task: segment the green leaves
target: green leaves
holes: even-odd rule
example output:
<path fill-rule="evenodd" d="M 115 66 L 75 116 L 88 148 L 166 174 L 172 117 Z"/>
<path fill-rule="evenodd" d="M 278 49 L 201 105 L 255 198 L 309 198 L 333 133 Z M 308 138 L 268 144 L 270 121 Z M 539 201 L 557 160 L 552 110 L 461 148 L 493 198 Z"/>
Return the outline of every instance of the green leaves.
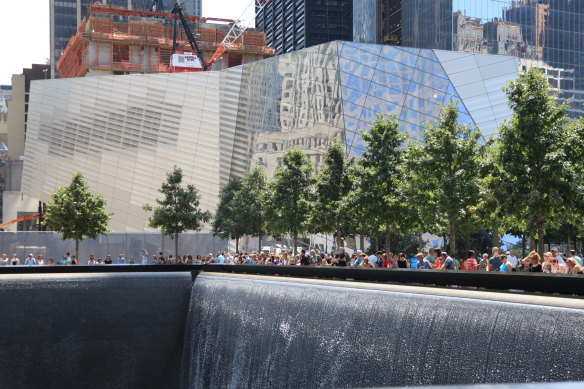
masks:
<path fill-rule="evenodd" d="M 544 76 L 537 70 L 531 69 L 522 78 L 510 83 L 506 90 L 510 106 L 513 110 L 512 120 L 501 127 L 497 141 L 496 163 L 499 170 L 499 200 L 502 208 L 518 220 L 523 219 L 527 224 L 537 226 L 540 243 L 540 251 L 543 251 L 543 238 L 545 226 L 558 217 L 565 217 L 567 212 L 583 215 L 582 204 L 583 160 L 582 148 L 583 134 L 581 121 L 568 122 L 565 105 L 558 105 Z"/>
<path fill-rule="evenodd" d="M 73 177 L 70 185 L 59 189 L 52 195 L 52 202 L 47 203 L 43 224 L 50 230 L 58 232 L 62 234 L 64 240 L 71 239 L 82 241 L 87 238 L 95 238 L 99 235 L 103 234 L 107 234 L 108 230 L 107 226 L 112 214 L 108 214 L 105 210 L 106 200 L 100 195 L 95 195 L 90 192 L 86 181 L 81 173 L 76 173 Z"/>
<path fill-rule="evenodd" d="M 296 237 L 307 231 L 309 214 L 313 197 L 313 190 L 312 163 L 305 153 L 297 148 L 289 148 L 282 157 L 282 166 L 277 169 L 274 180 L 269 185 L 268 189 L 270 194 L 267 200 L 267 215 L 266 219 L 267 231 L 274 236 L 286 234 Z"/>
<path fill-rule="evenodd" d="M 173 171 L 167 174 L 167 181 L 163 183 L 159 192 L 163 195 L 163 199 L 156 199 L 158 206 L 153 207 L 149 205 L 142 207 L 147 210 L 152 210 L 152 215 L 149 219 L 149 226 L 153 228 L 160 228 L 163 234 L 168 235 L 176 235 L 186 231 L 199 231 L 203 228 L 204 224 L 210 220 L 211 214 L 207 211 L 203 211 L 199 208 L 200 204 L 200 197 L 196 188 L 190 184 L 183 188 L 182 183 L 183 174 L 181 168 L 175 167 Z"/>
<path fill-rule="evenodd" d="M 411 144 L 407 152 L 408 190 L 412 204 L 416 207 L 418 215 L 429 231 L 450 234 L 451 254 L 455 254 L 456 232 L 462 218 L 468 224 L 479 203 L 481 188 L 481 175 L 486 148 L 480 141 L 480 132 L 457 122 L 458 116 L 457 104 L 451 101 L 442 111 L 442 116 L 438 124 L 427 123 L 424 132 L 425 144 Z"/>
<path fill-rule="evenodd" d="M 259 164 L 242 179 L 238 178 L 232 178 L 228 184 L 220 193 L 220 202 L 214 218 L 213 227 L 213 235 L 226 239 L 236 239 L 246 235 L 259 236 L 264 233 L 265 208 L 267 184 L 264 170 Z"/>

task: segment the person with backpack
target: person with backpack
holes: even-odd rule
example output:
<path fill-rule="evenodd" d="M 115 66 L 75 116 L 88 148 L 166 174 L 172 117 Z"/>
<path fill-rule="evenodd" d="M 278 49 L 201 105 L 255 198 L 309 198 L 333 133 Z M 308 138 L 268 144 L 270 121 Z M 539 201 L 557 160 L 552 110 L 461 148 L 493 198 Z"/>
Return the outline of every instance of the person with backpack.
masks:
<path fill-rule="evenodd" d="M 440 270 L 455 270 L 454 260 L 445 252 L 441 252 L 441 260 L 442 264 L 440 268 Z"/>

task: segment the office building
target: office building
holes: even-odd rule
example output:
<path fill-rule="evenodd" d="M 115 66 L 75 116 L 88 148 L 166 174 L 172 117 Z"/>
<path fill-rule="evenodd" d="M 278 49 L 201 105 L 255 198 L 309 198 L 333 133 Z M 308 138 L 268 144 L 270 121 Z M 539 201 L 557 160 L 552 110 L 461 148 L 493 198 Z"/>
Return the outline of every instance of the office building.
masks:
<path fill-rule="evenodd" d="M 271 0 L 263 9 L 256 12 L 255 23 L 257 29 L 265 32 L 269 47 L 275 49 L 277 55 L 335 40 L 352 40 L 353 12 L 353 3 L 349 0 Z"/>
<path fill-rule="evenodd" d="M 95 0 L 49 0 L 50 14 L 50 49 L 51 71 L 51 78 L 54 78 L 56 74 L 56 65 L 71 38 L 77 33 L 83 19 L 88 13 L 89 6 Z M 100 3 L 112 5 L 122 6 L 128 9 L 142 10 L 146 11 L 150 9 L 152 2 L 151 0 L 104 0 Z M 201 16 L 202 8 L 202 0 L 182 0 L 184 13 L 193 16 Z M 169 12 L 174 4 L 174 0 L 163 0 L 163 11 Z"/>
<path fill-rule="evenodd" d="M 264 165 L 268 175 L 273 175 L 286 149 L 294 145 L 307 153 L 318 171 L 322 167 L 324 154 L 333 138 L 343 142 L 349 155 L 359 157 L 366 147 L 360 132 L 368 129 L 377 114 L 396 115 L 404 132 L 412 139 L 421 140 L 424 122 L 438 120 L 442 104 L 459 100 L 460 121 L 479 126 L 487 138 L 510 114 L 502 88 L 517 74 L 517 58 L 336 41 L 219 71 L 191 73 L 166 73 L 60 79 L 32 83 L 22 191 L 17 201 L 5 206 L 7 212 L 36 210 L 38 200 L 47 201 L 56 189 L 69 183 L 73 174 L 78 171 L 84 174 L 93 190 L 105 196 L 109 211 L 114 213 L 110 226 L 112 231 L 144 231 L 148 214 L 141 208 L 144 203 L 152 203 L 160 196 L 158 189 L 169 171 L 178 166 L 183 169 L 185 182 L 194 184 L 200 192 L 202 208 L 214 211 L 219 201 L 219 190 L 234 176 L 241 176 L 258 163 Z"/>
<path fill-rule="evenodd" d="M 461 51 L 477 53 L 511 55 L 520 58 L 523 69 L 535 66 L 546 74 L 551 85 L 557 91 L 559 102 L 571 101 L 569 113 L 572 117 L 584 116 L 584 1 L 576 0 L 380 0 L 381 20 L 381 38 L 368 38 L 368 43 L 382 43 L 412 47 Z M 354 23 L 359 25 L 378 24 L 379 16 L 363 12 Z M 372 0 L 356 0 L 355 7 L 366 7 Z"/>

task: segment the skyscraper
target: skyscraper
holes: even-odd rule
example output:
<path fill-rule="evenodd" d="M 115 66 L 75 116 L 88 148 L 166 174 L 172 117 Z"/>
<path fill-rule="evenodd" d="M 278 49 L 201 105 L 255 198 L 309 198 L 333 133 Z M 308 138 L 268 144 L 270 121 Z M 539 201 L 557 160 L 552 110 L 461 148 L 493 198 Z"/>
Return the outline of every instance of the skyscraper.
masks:
<path fill-rule="evenodd" d="M 349 0 L 272 0 L 261 10 L 256 12 L 255 24 L 257 29 L 266 33 L 268 45 L 276 50 L 276 55 L 335 40 L 352 40 L 353 12 L 353 3 Z"/>
<path fill-rule="evenodd" d="M 571 101 L 569 113 L 572 117 L 584 116 L 584 1 L 579 0 L 380 0 L 381 17 L 363 13 L 355 16 L 361 19 L 353 21 L 357 25 L 377 24 L 381 31 L 374 42 L 370 40 L 366 43 L 381 43 L 431 49 L 442 49 L 478 53 L 511 55 L 519 58 L 522 68 L 536 67 L 542 71 L 556 90 L 560 101 Z M 354 0 L 360 4 L 365 4 L 371 0 Z"/>
<path fill-rule="evenodd" d="M 88 13 L 88 6 L 95 0 L 50 0 L 49 4 L 50 8 L 50 46 L 51 78 L 55 76 L 55 66 L 70 39 L 76 32 L 82 20 Z M 152 0 L 103 0 L 101 3 L 121 6 L 128 9 L 149 10 L 152 3 Z M 184 0 L 181 2 L 185 14 L 197 16 L 201 16 L 202 10 L 202 0 Z M 170 12 L 175 0 L 163 0 L 164 12 Z"/>

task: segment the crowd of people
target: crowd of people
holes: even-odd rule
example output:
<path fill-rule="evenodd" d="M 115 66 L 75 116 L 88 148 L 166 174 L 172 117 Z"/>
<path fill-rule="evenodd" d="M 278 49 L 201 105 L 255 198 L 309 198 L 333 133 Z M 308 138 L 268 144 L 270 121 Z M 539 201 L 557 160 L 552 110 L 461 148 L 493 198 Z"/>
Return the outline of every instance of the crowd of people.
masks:
<path fill-rule="evenodd" d="M 283 251 L 279 254 L 273 253 L 219 252 L 215 255 L 211 254 L 205 255 L 174 257 L 161 252 L 151 256 L 145 249 L 141 251 L 137 262 L 133 256 L 127 259 L 121 253 L 114 260 L 109 254 L 103 259 L 91 254 L 84 264 L 90 265 L 137 264 L 146 265 L 185 264 L 228 264 L 318 266 L 335 266 L 359 268 L 408 268 L 430 270 L 453 270 L 499 272 L 513 272 L 517 271 L 566 274 L 583 274 L 584 265 L 581 256 L 577 255 L 575 250 L 571 250 L 568 256 L 553 250 L 544 254 L 543 259 L 536 251 L 532 251 L 523 259 L 518 258 L 513 249 L 502 253 L 498 247 L 493 247 L 491 255 L 486 253 L 479 257 L 472 249 L 465 258 L 451 256 L 437 248 L 420 252 L 413 258 L 409 258 L 403 253 L 394 254 L 381 251 L 367 254 L 359 250 L 350 255 L 341 250 L 336 253 L 317 252 L 316 250 L 303 250 L 295 255 L 288 251 Z M 15 253 L 11 259 L 4 253 L 0 259 L 0 266 L 13 265 L 76 265 L 80 263 L 75 256 L 67 253 L 57 260 L 50 258 L 46 259 L 41 255 L 36 257 L 31 253 L 22 261 Z"/>

